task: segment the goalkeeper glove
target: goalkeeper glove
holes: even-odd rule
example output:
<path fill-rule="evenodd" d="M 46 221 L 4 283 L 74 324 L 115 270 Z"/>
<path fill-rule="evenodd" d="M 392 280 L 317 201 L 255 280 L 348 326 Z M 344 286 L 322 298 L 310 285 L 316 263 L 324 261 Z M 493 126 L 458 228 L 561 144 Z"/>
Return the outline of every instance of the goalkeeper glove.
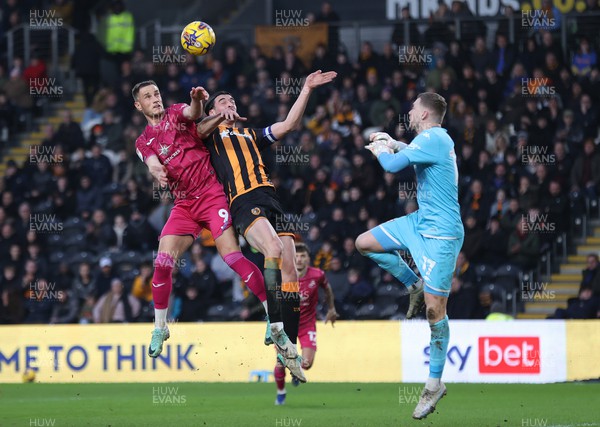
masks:
<path fill-rule="evenodd" d="M 384 144 L 394 152 L 398 152 L 405 148 L 406 148 L 407 144 L 395 140 L 388 134 L 384 132 L 375 132 L 370 135 L 370 139 L 371 141 Z"/>
<path fill-rule="evenodd" d="M 382 153 L 387 153 L 392 154 L 393 152 L 394 151 L 385 144 L 382 142 L 378 141 L 370 144 L 365 147 L 366 149 L 370 151 L 377 157 Z"/>

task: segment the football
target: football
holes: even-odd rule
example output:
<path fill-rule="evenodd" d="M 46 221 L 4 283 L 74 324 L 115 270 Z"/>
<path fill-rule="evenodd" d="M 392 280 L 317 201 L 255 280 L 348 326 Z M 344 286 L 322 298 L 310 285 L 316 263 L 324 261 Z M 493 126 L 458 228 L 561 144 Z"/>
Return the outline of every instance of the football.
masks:
<path fill-rule="evenodd" d="M 194 21 L 185 26 L 181 35 L 181 42 L 182 46 L 185 50 L 193 55 L 199 56 L 204 55 L 212 49 L 216 41 L 215 33 L 209 25 L 201 21 Z"/>
<path fill-rule="evenodd" d="M 35 379 L 35 371 L 31 369 L 27 369 L 23 372 L 22 377 L 23 382 L 27 383 L 28 382 L 33 382 Z"/>

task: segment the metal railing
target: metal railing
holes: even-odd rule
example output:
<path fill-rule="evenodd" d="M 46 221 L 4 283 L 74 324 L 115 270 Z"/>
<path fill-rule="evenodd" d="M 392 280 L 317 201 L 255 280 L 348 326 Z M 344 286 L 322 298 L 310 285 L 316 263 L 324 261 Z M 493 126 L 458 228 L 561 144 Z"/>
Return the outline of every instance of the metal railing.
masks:
<path fill-rule="evenodd" d="M 341 43 L 351 59 L 357 57 L 362 42 L 371 41 L 377 51 L 382 42 L 389 42 L 394 29 L 397 25 L 402 26 L 405 44 L 415 44 L 410 38 L 410 26 L 416 24 L 422 36 L 430 25 L 430 20 L 424 19 L 398 20 L 385 20 L 373 21 L 348 21 L 330 24 L 338 28 Z M 510 43 L 519 42 L 517 35 L 521 32 L 523 25 L 520 15 L 516 15 L 510 20 L 503 16 L 483 17 L 466 17 L 447 19 L 438 21 L 448 25 L 457 40 L 464 40 L 465 36 L 464 29 L 466 24 L 484 23 L 486 27 L 486 43 L 488 48 L 492 48 L 494 43 L 494 36 L 500 22 L 508 21 L 508 38 Z M 165 42 L 171 43 L 179 37 L 181 30 L 185 24 L 165 26 L 161 24 L 160 20 L 156 20 L 137 27 L 139 47 L 144 50 L 149 48 L 151 44 L 158 45 Z M 566 57 L 577 30 L 577 19 L 584 17 L 597 17 L 600 23 L 600 12 L 591 12 L 577 13 L 573 12 L 563 15 L 560 29 L 553 34 L 560 44 Z M 225 41 L 240 41 L 249 46 L 255 43 L 255 25 L 229 25 L 225 24 L 214 27 L 219 44 L 223 45 Z M 523 34 L 527 36 L 535 35 L 535 31 L 531 28 Z M 600 43 L 600 34 L 592 41 Z M 443 39 L 439 42 L 449 43 L 449 40 Z"/>
<path fill-rule="evenodd" d="M 66 55 L 71 57 L 75 50 L 75 37 L 77 30 L 71 27 L 67 26 L 38 27 L 26 24 L 22 24 L 6 32 L 3 36 L 6 40 L 7 51 L 6 54 L 6 61 L 9 65 L 13 63 L 16 57 L 22 58 L 26 67 L 29 64 L 33 54 L 38 54 L 48 59 L 48 67 L 51 73 L 55 74 L 59 72 L 59 64 L 60 58 Z"/>

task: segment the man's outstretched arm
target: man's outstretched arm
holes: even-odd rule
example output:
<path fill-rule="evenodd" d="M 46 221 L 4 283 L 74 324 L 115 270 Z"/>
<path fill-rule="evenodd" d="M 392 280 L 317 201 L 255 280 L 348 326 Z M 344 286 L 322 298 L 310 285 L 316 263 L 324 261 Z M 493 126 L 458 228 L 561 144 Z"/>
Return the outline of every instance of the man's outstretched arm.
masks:
<path fill-rule="evenodd" d="M 281 122 L 274 123 L 271 127 L 271 134 L 277 139 L 281 138 L 291 131 L 295 129 L 299 126 L 312 91 L 317 87 L 331 82 L 337 75 L 337 73 L 333 71 L 323 73 L 319 70 L 312 73 L 306 78 L 304 85 L 300 94 L 295 102 L 292 106 L 285 120 Z"/>

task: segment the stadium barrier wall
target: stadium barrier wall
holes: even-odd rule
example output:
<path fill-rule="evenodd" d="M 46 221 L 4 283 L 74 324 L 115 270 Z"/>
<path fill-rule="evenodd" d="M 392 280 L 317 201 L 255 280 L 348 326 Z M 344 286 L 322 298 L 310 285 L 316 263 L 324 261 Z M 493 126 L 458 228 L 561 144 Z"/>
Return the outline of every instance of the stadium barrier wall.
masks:
<path fill-rule="evenodd" d="M 155 361 L 146 355 L 152 326 L 148 324 L 62 325 L 0 326 L 0 383 L 22 382 L 22 373 L 28 369 L 36 370 L 36 382 L 151 382 L 156 383 L 177 381 L 236 382 L 256 381 L 262 376 L 267 377 L 275 363 L 275 349 L 263 345 L 264 323 L 175 323 L 170 325 L 171 337 L 165 344 L 163 354 Z M 443 381 L 454 382 L 543 383 L 600 378 L 600 365 L 597 360 L 600 349 L 600 321 L 557 321 L 546 320 L 498 322 L 472 321 L 452 321 L 448 355 Z M 423 382 L 428 373 L 429 345 L 429 327 L 425 321 L 347 321 L 336 323 L 335 328 L 319 323 L 317 334 L 318 349 L 314 365 L 306 374 L 310 382 Z"/>

